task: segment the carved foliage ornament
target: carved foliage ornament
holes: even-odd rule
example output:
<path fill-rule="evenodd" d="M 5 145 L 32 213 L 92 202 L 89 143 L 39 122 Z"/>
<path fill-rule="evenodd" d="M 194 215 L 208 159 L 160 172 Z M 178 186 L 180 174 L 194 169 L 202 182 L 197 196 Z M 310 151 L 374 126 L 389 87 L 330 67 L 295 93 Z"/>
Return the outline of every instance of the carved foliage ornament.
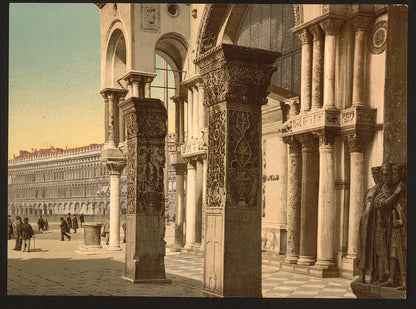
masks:
<path fill-rule="evenodd" d="M 210 70 L 203 76 L 206 87 L 205 93 L 207 106 L 211 106 L 224 101 L 235 101 L 241 103 L 248 102 L 262 105 L 268 102 L 266 98 L 268 94 L 267 90 L 272 73 L 276 70 L 272 65 L 266 65 L 238 60 L 234 60 L 223 61 L 212 70 Z"/>
<path fill-rule="evenodd" d="M 137 136 L 140 137 L 149 137 L 162 138 L 166 135 L 167 129 L 167 115 L 164 113 L 137 111 L 131 110 L 126 112 L 126 117 L 125 115 L 127 129 L 127 133 L 129 138 Z"/>
<path fill-rule="evenodd" d="M 208 163 L 209 167 L 207 175 L 207 207 L 224 207 L 225 203 L 225 144 L 226 122 L 226 111 L 210 112 L 209 131 L 209 143 L 210 147 L 208 149 Z"/>
<path fill-rule="evenodd" d="M 227 169 L 229 177 L 228 188 L 230 193 L 227 195 L 230 206 L 244 206 L 255 207 L 256 205 L 260 170 L 260 153 L 258 137 L 259 127 L 258 128 L 260 114 L 245 112 L 242 111 L 228 110 L 228 128 L 229 136 L 227 161 L 230 162 Z"/>
<path fill-rule="evenodd" d="M 144 3 L 140 5 L 140 15 L 141 19 L 140 30 L 144 32 L 160 33 L 160 4 L 156 4 Z"/>

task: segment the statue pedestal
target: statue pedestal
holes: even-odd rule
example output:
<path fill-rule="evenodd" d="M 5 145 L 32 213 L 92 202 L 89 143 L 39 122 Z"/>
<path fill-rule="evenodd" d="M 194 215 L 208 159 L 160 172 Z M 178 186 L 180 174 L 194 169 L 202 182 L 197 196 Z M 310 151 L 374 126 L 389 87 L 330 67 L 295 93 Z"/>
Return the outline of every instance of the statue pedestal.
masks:
<path fill-rule="evenodd" d="M 365 283 L 357 282 L 355 281 L 351 283 L 351 288 L 354 294 L 357 298 L 378 299 L 406 299 L 406 290 L 396 290 L 395 288 L 387 287 L 383 287 L 376 285 Z"/>

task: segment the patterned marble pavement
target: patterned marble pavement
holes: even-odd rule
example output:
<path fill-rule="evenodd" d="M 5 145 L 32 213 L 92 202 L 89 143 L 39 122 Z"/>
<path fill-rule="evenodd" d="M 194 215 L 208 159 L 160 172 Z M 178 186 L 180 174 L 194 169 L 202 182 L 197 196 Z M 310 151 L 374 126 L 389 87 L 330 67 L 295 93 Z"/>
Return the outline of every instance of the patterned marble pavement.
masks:
<path fill-rule="evenodd" d="M 352 292 L 350 286 L 350 280 L 339 278 L 319 278 L 297 274 L 290 273 L 282 271 L 272 272 L 263 273 L 263 297 L 268 298 L 356 298 Z M 166 272 L 202 281 L 203 277 L 203 258 L 175 253 L 167 253 L 165 260 Z"/>

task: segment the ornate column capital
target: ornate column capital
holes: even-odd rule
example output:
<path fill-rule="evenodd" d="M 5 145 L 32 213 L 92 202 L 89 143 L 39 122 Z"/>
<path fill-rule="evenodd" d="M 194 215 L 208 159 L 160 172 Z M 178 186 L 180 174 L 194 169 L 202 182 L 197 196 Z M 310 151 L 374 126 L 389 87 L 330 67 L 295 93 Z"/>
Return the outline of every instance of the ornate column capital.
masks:
<path fill-rule="evenodd" d="M 109 160 L 104 163 L 107 168 L 109 171 L 110 175 L 120 175 L 125 167 L 126 167 L 127 162 L 126 158 L 125 160 Z"/>
<path fill-rule="evenodd" d="M 335 35 L 338 31 L 342 24 L 344 24 L 344 20 L 335 18 L 328 18 L 321 22 L 320 21 L 320 25 L 326 35 Z"/>
<path fill-rule="evenodd" d="M 226 101 L 247 104 L 256 104 L 261 105 L 267 102 L 266 98 L 268 94 L 267 90 L 272 73 L 277 69 L 273 65 L 274 61 L 280 56 L 281 53 L 250 48 L 227 44 L 223 44 L 210 50 L 197 59 L 195 63 L 200 67 L 200 71 L 204 81 L 205 87 L 206 102 L 208 107 Z"/>
<path fill-rule="evenodd" d="M 103 97 L 104 101 L 106 101 L 109 99 L 118 99 L 123 98 L 126 96 L 127 92 L 127 90 L 118 88 L 104 88 L 99 92 L 102 97 Z"/>
<path fill-rule="evenodd" d="M 360 153 L 364 153 L 368 142 L 371 140 L 373 133 L 371 132 L 364 132 L 366 133 L 357 134 L 357 133 L 346 135 L 344 137 L 347 142 L 349 150 L 350 153 L 354 153 L 356 152 Z"/>
<path fill-rule="evenodd" d="M 303 44 L 308 44 L 312 43 L 313 37 L 313 36 L 310 31 L 306 28 L 305 28 L 296 32 L 296 34 L 302 43 Z"/>
<path fill-rule="evenodd" d="M 355 32 L 356 31 L 365 31 L 369 23 L 372 19 L 372 17 L 371 16 L 363 15 L 357 15 L 351 19 L 351 24 Z"/>
<path fill-rule="evenodd" d="M 312 133 L 317 136 L 319 140 L 319 147 L 329 146 L 333 146 L 337 133 L 332 131 L 323 130 L 319 130 Z"/>
<path fill-rule="evenodd" d="M 314 41 L 321 40 L 324 38 L 324 33 L 319 24 L 315 24 L 309 27 L 309 31 L 312 33 Z"/>
<path fill-rule="evenodd" d="M 289 154 L 301 154 L 302 146 L 299 142 L 295 137 L 296 136 L 287 136 L 282 138 L 284 143 L 288 144 L 289 148 Z"/>
<path fill-rule="evenodd" d="M 296 136 L 298 141 L 301 143 L 302 147 L 302 151 L 308 151 L 319 148 L 318 147 L 318 141 L 316 137 L 314 137 L 314 135 L 310 133 L 304 133 Z"/>

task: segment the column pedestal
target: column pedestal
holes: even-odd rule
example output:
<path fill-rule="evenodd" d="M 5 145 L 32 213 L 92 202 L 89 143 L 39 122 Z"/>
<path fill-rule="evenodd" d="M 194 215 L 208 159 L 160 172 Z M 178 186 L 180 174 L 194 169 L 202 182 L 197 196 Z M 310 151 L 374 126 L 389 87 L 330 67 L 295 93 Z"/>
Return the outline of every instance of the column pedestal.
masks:
<path fill-rule="evenodd" d="M 132 98 L 127 100 L 120 106 L 125 116 L 127 128 L 127 145 L 128 149 L 127 168 L 127 226 L 125 276 L 123 278 L 135 283 L 146 282 L 167 282 L 164 263 L 165 249 L 164 193 L 163 170 L 165 162 L 164 143 L 167 132 L 167 112 L 162 102 L 158 99 L 140 98 Z"/>

